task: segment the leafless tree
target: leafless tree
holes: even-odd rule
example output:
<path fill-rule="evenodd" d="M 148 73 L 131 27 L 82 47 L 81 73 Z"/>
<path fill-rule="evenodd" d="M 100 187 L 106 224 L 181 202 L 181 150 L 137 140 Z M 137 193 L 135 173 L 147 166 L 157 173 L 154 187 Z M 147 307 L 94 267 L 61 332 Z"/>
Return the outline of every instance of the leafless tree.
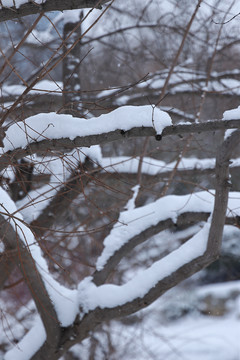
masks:
<path fill-rule="evenodd" d="M 1 0 L 0 21 L 23 20 L 24 16 L 36 14 L 19 43 L 1 51 L 2 59 L 0 72 L 2 93 L 0 170 L 1 174 L 1 187 L 0 218 L 1 224 L 0 285 L 3 303 L 10 299 L 2 314 L 5 335 L 0 349 L 6 360 L 17 358 L 19 353 L 27 359 L 58 359 L 67 354 L 69 349 L 87 338 L 101 325 L 115 319 L 131 315 L 151 304 L 166 292 L 219 258 L 225 223 L 239 227 L 239 213 L 235 206 L 240 194 L 231 187 L 229 171 L 239 171 L 239 163 L 231 160 L 237 156 L 240 133 L 240 120 L 230 112 L 223 119 L 206 119 L 208 98 L 221 96 L 210 87 L 240 76 L 236 71 L 213 71 L 214 66 L 227 44 L 220 45 L 225 22 L 232 16 L 233 2 L 225 11 L 212 40 L 214 50 L 205 58 L 206 70 L 180 66 L 188 52 L 190 39 L 194 42 L 198 34 L 192 24 L 200 24 L 199 11 L 202 0 L 194 1 L 186 15 L 183 26 L 179 31 L 168 66 L 162 60 L 160 69 L 152 74 L 140 73 L 127 84 L 96 93 L 83 90 L 80 75 L 86 53 L 82 52 L 83 47 L 95 42 L 100 42 L 133 29 L 141 31 L 146 26 L 140 23 L 146 14 L 147 7 L 142 7 L 136 26 L 117 29 L 90 39 L 86 34 L 110 11 L 122 12 L 123 5 L 118 8 L 114 1 L 103 0 L 26 2 L 17 7 L 14 1 L 12 8 Z M 190 238 L 181 238 L 173 252 L 170 246 L 144 270 L 125 283 L 119 265 L 124 259 L 131 268 L 130 252 L 165 230 L 189 227 L 195 224 L 201 224 Z M 44 46 L 50 55 L 32 74 L 22 72 L 13 61 L 14 57 L 20 55 L 30 62 L 22 50 L 42 19 L 51 24 L 56 37 Z M 90 8 L 88 12 L 77 10 L 78 18 L 66 17 L 62 35 L 47 12 Z M 189 153 L 195 154 L 195 144 L 207 138 L 211 159 L 197 158 L 189 160 Z M 192 112 L 170 106 L 171 101 L 179 102 L 196 96 L 198 101 Z M 63 81 L 60 85 L 52 75 L 59 65 L 63 66 Z M 92 8 L 101 10 L 85 31 L 82 26 L 91 15 Z M 16 339 L 11 329 L 13 321 L 25 324 Z M 151 156 L 155 151 L 169 152 L 164 161 Z M 18 84 L 8 85 L 8 79 L 13 75 Z M 190 180 L 194 177 L 204 177 L 204 183 Z M 182 186 L 181 193 L 176 194 L 176 181 Z M 148 24 L 149 28 L 162 28 L 159 23 Z M 94 117 L 88 111 L 102 113 L 101 118 Z M 45 79 L 44 87 L 51 83 L 51 89 L 42 89 L 40 85 Z M 211 138 L 216 133 L 217 144 L 210 144 Z M 92 359 L 97 340 L 93 337 Z M 237 96 L 232 87 L 229 97 Z M 145 105 L 125 108 L 120 105 Z M 145 205 L 146 197 L 152 204 Z M 19 299 L 17 307 L 13 296 Z M 42 43 L 36 49 L 45 48 Z M 171 115 L 174 123 L 163 109 Z"/>

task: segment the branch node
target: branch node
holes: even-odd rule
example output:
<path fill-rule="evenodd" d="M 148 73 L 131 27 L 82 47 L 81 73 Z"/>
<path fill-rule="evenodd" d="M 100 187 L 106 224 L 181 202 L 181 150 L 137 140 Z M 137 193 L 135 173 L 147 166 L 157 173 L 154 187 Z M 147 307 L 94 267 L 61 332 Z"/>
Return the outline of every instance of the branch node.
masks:
<path fill-rule="evenodd" d="M 156 141 L 161 141 L 162 139 L 162 135 L 160 134 L 156 134 L 155 137 Z"/>

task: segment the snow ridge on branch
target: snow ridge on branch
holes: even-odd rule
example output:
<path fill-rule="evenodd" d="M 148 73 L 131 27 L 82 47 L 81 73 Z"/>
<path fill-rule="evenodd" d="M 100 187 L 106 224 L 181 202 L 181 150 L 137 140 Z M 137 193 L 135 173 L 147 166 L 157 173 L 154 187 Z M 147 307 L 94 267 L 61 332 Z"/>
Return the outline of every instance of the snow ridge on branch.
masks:
<path fill-rule="evenodd" d="M 121 107 L 108 114 L 101 115 L 97 118 L 92 118 L 88 120 L 72 117 L 71 115 L 51 113 L 45 114 L 40 114 L 30 117 L 23 121 L 10 126 L 6 133 L 6 137 L 4 140 L 4 152 L 18 148 L 24 148 L 31 143 L 52 139 L 59 139 L 68 137 L 70 140 L 74 140 L 77 136 L 81 137 L 102 134 L 103 130 L 108 133 L 119 130 L 123 133 L 134 128 L 143 128 L 153 127 L 154 120 L 154 128 L 156 131 L 156 135 L 161 135 L 164 128 L 173 125 L 170 116 L 166 113 L 157 108 L 155 109 L 149 105 L 145 106 L 127 106 Z"/>

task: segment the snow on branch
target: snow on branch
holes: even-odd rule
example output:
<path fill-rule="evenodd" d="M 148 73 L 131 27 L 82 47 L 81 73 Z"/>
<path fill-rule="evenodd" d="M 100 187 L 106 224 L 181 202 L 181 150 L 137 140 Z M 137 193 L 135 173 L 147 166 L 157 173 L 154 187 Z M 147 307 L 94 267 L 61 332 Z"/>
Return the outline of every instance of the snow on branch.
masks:
<path fill-rule="evenodd" d="M 147 240 L 152 236 L 157 234 L 165 229 L 178 224 L 189 224 L 201 221 L 206 221 L 213 209 L 214 203 L 214 191 L 206 192 L 203 191 L 189 195 L 179 196 L 170 195 L 160 199 L 154 203 L 132 210 L 125 211 L 120 214 L 118 223 L 113 228 L 109 235 L 104 239 L 104 248 L 96 264 L 97 271 L 93 274 L 93 282 L 98 285 L 104 282 L 108 276 L 124 256 L 128 255 L 134 247 Z M 230 193 L 227 216 L 227 222 L 230 223 L 234 222 L 234 218 L 240 214 L 240 208 L 238 211 L 239 193 Z"/>
<path fill-rule="evenodd" d="M 46 334 L 43 332 L 43 339 L 35 339 L 40 346 L 44 343 L 46 335 L 48 342 L 52 343 L 53 348 L 58 343 L 60 334 L 60 326 L 69 326 L 74 320 L 78 312 L 77 299 L 77 291 L 68 289 L 60 284 L 50 275 L 47 263 L 41 253 L 41 250 L 32 232 L 25 224 L 14 203 L 6 192 L 0 187 L 0 198 L 1 196 L 0 213 L 1 226 L 0 228 L 2 240 L 7 248 L 14 249 L 18 248 L 19 258 L 18 264 L 23 276 L 27 283 L 31 292 L 42 321 Z M 18 349 L 21 353 L 24 350 L 18 347 Z"/>
<path fill-rule="evenodd" d="M 39 142 L 43 140 L 64 138 L 68 137 L 70 140 L 74 140 L 77 136 L 81 137 L 102 134 L 104 128 L 104 132 L 109 133 L 118 130 L 123 132 L 138 127 L 153 127 L 153 121 L 157 136 L 161 134 L 164 128 L 172 124 L 170 116 L 165 112 L 151 106 L 125 106 L 117 109 L 108 114 L 101 115 L 97 118 L 92 118 L 88 120 L 77 118 L 64 114 L 58 115 L 54 113 L 44 114 L 39 114 L 28 118 L 22 122 L 18 122 L 9 127 L 6 133 L 6 137 L 4 140 L 4 152 L 18 148 L 24 148 L 34 142 Z"/>
<path fill-rule="evenodd" d="M 8 351 L 7 352 L 4 357 L 4 360 L 16 360 L 14 359 L 23 360 L 30 360 L 43 344 L 46 339 L 46 333 L 42 322 L 40 317 L 37 317 L 32 327 L 28 332 L 21 340 L 18 344 Z"/>
<path fill-rule="evenodd" d="M 140 272 L 132 279 L 125 284 L 119 286 L 111 284 L 105 284 L 98 287 L 93 283 L 91 276 L 85 279 L 78 285 L 79 297 L 79 304 L 84 313 L 85 313 L 98 307 L 103 308 L 112 308 L 123 305 L 138 298 L 142 298 L 163 279 L 168 277 L 186 264 L 203 255 L 206 249 L 210 225 L 208 222 L 197 234 L 179 248 L 160 260 L 156 262 L 149 268 Z"/>
<path fill-rule="evenodd" d="M 232 95 L 239 95 L 239 81 L 237 77 L 239 76 L 239 69 L 235 69 L 231 71 L 221 72 L 213 72 L 209 75 L 206 72 L 193 70 L 181 66 L 177 66 L 174 71 L 169 81 L 169 94 L 194 93 L 198 93 L 204 90 L 208 92 L 209 94 L 214 93 L 218 93 Z M 146 82 L 137 85 L 138 88 L 144 91 L 147 89 L 153 93 L 158 91 L 162 89 L 165 81 L 168 75 L 168 70 L 163 70 L 149 75 Z M 208 82 L 208 86 L 206 88 L 206 80 L 208 76 L 209 76 Z"/>
<path fill-rule="evenodd" d="M 101 165 L 108 173 L 112 173 L 116 172 L 118 173 L 137 174 L 139 165 L 140 157 L 134 157 L 121 156 L 117 157 L 104 157 L 101 161 Z M 144 157 L 142 160 L 142 166 L 141 170 L 142 174 L 154 176 L 161 174 L 165 175 L 166 173 L 170 172 L 174 169 L 176 165 L 176 161 L 169 163 L 149 157 Z M 196 170 L 215 169 L 215 158 L 204 159 L 200 159 L 193 157 L 189 158 L 182 158 L 177 167 L 178 171 L 189 170 Z M 232 167 L 239 166 L 240 162 L 236 160 L 231 165 Z"/>
<path fill-rule="evenodd" d="M 41 295 L 47 295 L 52 311 L 56 315 L 59 322 L 70 331 L 74 327 L 85 328 L 83 332 L 79 331 L 79 337 L 85 337 L 99 322 L 120 316 L 128 315 L 147 306 L 172 287 L 212 262 L 218 257 L 224 223 L 226 214 L 229 184 L 228 177 L 229 160 L 232 152 L 239 140 L 239 131 L 236 131 L 226 139 L 217 156 L 216 171 L 217 184 L 215 197 L 211 193 L 202 192 L 180 197 L 172 196 L 160 199 L 156 203 L 147 205 L 141 208 L 133 209 L 133 203 L 130 204 L 130 209 L 120 214 L 119 224 L 116 224 L 106 241 L 104 251 L 97 264 L 99 271 L 107 266 L 110 259 L 127 243 L 133 238 L 159 222 L 170 219 L 174 223 L 185 213 L 202 211 L 208 214 L 213 210 L 212 221 L 205 224 L 203 228 L 189 240 L 164 258 L 156 262 L 146 270 L 140 272 L 131 280 L 120 286 L 108 284 L 97 286 L 93 277 L 89 277 L 79 283 L 78 290 L 69 290 L 57 283 L 50 275 L 45 261 L 39 247 L 30 231 L 25 225 L 13 202 L 5 192 L 1 189 L 2 207 L 2 214 L 16 232 L 22 247 L 27 250 L 36 264 L 37 271 L 47 291 Z M 40 133 L 44 129 L 33 130 L 31 122 L 25 125 L 30 129 L 25 142 L 21 139 L 18 146 L 27 146 L 31 148 L 38 137 L 43 138 L 46 134 Z M 118 128 L 122 118 L 124 127 L 130 121 L 123 117 L 113 117 L 113 113 L 103 121 L 107 129 Z M 238 215 L 238 193 L 230 193 L 229 208 L 229 216 Z M 57 127 L 57 136 L 51 129 L 48 133 L 49 121 L 44 124 L 48 137 L 61 136 L 67 125 L 62 121 L 62 128 Z M 9 152 L 14 148 L 9 140 L 10 136 L 16 136 L 9 132 L 5 145 Z M 46 330 L 45 324 L 48 320 L 39 304 L 38 308 Z M 87 134 L 97 130 L 91 125 L 81 130 Z M 152 119 L 149 120 L 149 112 L 146 120 L 147 126 L 152 127 Z M 68 130 L 67 136 L 75 138 L 76 134 L 72 134 L 72 130 Z M 174 126 L 163 127 L 163 132 Z M 141 122 L 141 126 L 145 126 L 144 116 Z M 107 122 L 111 119 L 115 119 L 111 125 Z M 77 123 L 73 131 L 79 131 Z M 21 126 L 15 129 L 24 132 Z M 82 316 L 78 319 L 79 308 Z M 70 338 L 67 347 L 72 343 Z M 214 211 L 212 205 L 215 198 Z M 57 342 L 61 335 L 57 335 Z M 233 120 L 236 124 L 239 120 Z M 77 318 L 79 322 L 73 322 Z M 80 125 L 84 124 L 82 119 Z M 52 326 L 51 317 L 49 321 Z M 31 285 L 35 286 L 34 281 Z"/>
<path fill-rule="evenodd" d="M 173 223 L 176 223 L 179 215 L 189 212 L 211 212 L 213 208 L 214 196 L 213 192 L 201 192 L 183 196 L 171 195 L 167 196 L 147 205 L 131 210 L 121 212 L 119 219 L 108 236 L 104 239 L 104 248 L 101 255 L 98 259 L 96 266 L 97 270 L 102 270 L 109 258 L 113 256 L 115 252 L 119 250 L 122 246 L 132 238 L 146 230 L 146 229 L 156 225 L 161 221 L 168 219 L 171 219 Z"/>
<path fill-rule="evenodd" d="M 90 148 L 74 149 L 74 150 L 60 158 L 55 156 L 44 157 L 44 161 L 40 158 L 33 156 L 29 159 L 35 163 L 34 171 L 34 175 L 43 174 L 50 174 L 50 181 L 45 185 L 34 190 L 29 191 L 26 196 L 19 200 L 16 204 L 24 219 L 28 223 L 35 221 L 44 224 L 46 229 L 48 223 L 53 221 L 53 218 L 48 215 L 54 213 L 54 219 L 62 211 L 67 210 L 67 205 L 63 210 L 61 202 L 67 204 L 69 199 L 70 201 L 73 192 L 75 197 L 81 190 L 80 188 L 76 193 L 76 184 L 80 178 L 85 182 L 87 182 L 86 172 L 81 173 L 80 169 L 87 158 L 92 159 L 93 163 L 93 167 L 97 167 L 97 164 L 101 162 L 102 154 L 99 146 L 93 146 Z M 6 174 L 12 170 L 7 168 Z M 42 216 L 44 221 L 39 221 Z M 39 230 L 38 229 L 34 229 L 35 232 Z"/>
<path fill-rule="evenodd" d="M 72 118 L 71 115 L 59 115 L 54 113 L 46 114 L 39 114 L 31 117 L 22 122 L 19 122 L 9 127 L 4 140 L 4 146 L 0 160 L 0 170 L 2 170 L 11 164 L 12 156 L 17 160 L 34 153 L 44 153 L 47 151 L 68 151 L 78 147 L 88 147 L 125 138 L 144 136 L 155 136 L 158 141 L 165 136 L 204 132 L 228 129 L 235 129 L 240 128 L 240 119 L 233 120 L 209 121 L 202 123 L 172 125 L 170 116 L 166 113 L 156 108 L 153 112 L 152 106 L 125 106 L 119 108 L 108 114 L 101 115 L 100 117 L 88 120 L 76 118 Z"/>
<path fill-rule="evenodd" d="M 238 106 L 238 108 L 233 109 L 225 111 L 223 114 L 223 120 L 238 120 L 240 117 L 240 106 Z"/>
<path fill-rule="evenodd" d="M 81 282 L 78 287 L 79 295 L 79 304 L 84 314 L 97 308 L 104 309 L 113 309 L 112 313 L 115 317 L 129 314 L 146 306 L 174 285 L 214 261 L 219 255 L 223 229 L 225 221 L 229 188 L 228 182 L 229 168 L 229 162 L 232 152 L 239 140 L 240 132 L 236 130 L 231 136 L 226 139 L 219 150 L 216 162 L 216 173 L 217 183 L 213 214 L 209 221 L 200 231 L 184 244 L 164 258 L 156 262 L 149 268 L 141 272 L 126 284 L 118 286 L 111 284 L 96 286 L 93 281 L 93 277 L 89 277 Z M 105 243 L 105 249 L 108 247 L 113 254 L 115 249 L 121 247 L 123 240 L 119 234 L 119 240 L 116 246 L 113 242 Z M 235 213 L 239 206 L 238 194 L 231 194 L 230 201 Z M 103 255 L 102 260 L 102 264 L 98 262 L 98 266 L 104 266 L 108 258 L 108 254 Z M 168 201 L 163 209 L 163 213 L 171 210 L 170 201 Z M 199 205 L 194 200 L 192 208 Z M 126 212 L 129 214 L 139 209 L 135 209 Z M 124 220 L 131 224 L 131 219 L 121 219 Z M 108 319 L 111 318 L 111 312 L 108 311 Z M 186 206 L 191 206 L 190 198 Z M 114 236 L 114 243 L 118 239 Z M 171 215 L 174 219 L 175 212 Z M 116 230 L 113 229 L 111 236 Z M 178 201 L 174 198 L 174 203 Z M 125 238 L 128 239 L 127 233 Z"/>
<path fill-rule="evenodd" d="M 46 261 L 42 255 L 41 250 L 33 234 L 30 229 L 26 226 L 23 220 L 22 215 L 18 212 L 14 202 L 11 199 L 7 193 L 0 187 L 0 196 L 2 202 L 0 206 L 3 217 L 9 222 L 12 227 L 16 232 L 19 239 L 29 251 L 33 259 L 44 282 L 55 308 L 58 315 L 58 318 L 62 325 L 66 326 L 70 324 L 74 319 L 76 314 L 76 307 L 74 310 L 74 300 L 75 292 L 64 287 L 52 278 L 48 270 L 48 266 Z M 63 307 L 66 302 L 70 304 L 69 311 L 62 311 Z"/>

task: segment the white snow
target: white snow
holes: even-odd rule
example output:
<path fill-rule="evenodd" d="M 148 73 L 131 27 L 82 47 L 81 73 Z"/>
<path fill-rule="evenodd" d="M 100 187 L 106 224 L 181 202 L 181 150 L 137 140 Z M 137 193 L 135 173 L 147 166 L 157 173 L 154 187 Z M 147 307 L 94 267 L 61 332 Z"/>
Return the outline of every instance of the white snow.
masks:
<path fill-rule="evenodd" d="M 156 286 L 159 281 L 170 275 L 179 268 L 190 261 L 204 254 L 206 248 L 210 226 L 207 222 L 202 229 L 188 241 L 177 249 L 162 259 L 155 262 L 152 266 L 145 270 L 141 271 L 132 279 L 123 285 L 118 286 L 111 284 L 105 284 L 98 287 L 91 281 L 92 277 L 87 277 L 79 284 L 78 288 L 79 296 L 78 294 L 80 308 L 85 313 L 98 307 L 103 308 L 111 308 L 116 306 L 120 306 L 135 299 L 140 298 L 147 294 L 152 288 Z"/>
<path fill-rule="evenodd" d="M 138 172 L 140 157 L 136 157 L 136 158 L 124 156 L 117 157 L 106 157 L 102 158 L 101 165 L 107 172 L 130 173 L 135 174 Z M 148 157 L 144 157 L 142 160 L 141 174 L 155 175 L 169 171 L 172 171 L 176 165 L 176 161 L 169 163 L 163 161 Z M 182 158 L 178 165 L 178 170 L 182 170 L 201 169 L 214 169 L 216 160 L 212 158 L 206 159 L 200 159 L 193 157 L 189 158 Z"/>
<path fill-rule="evenodd" d="M 29 2 L 28 0 L 1 0 L 1 4 L 0 8 L 9 7 L 14 7 L 18 8 L 22 5 Z M 34 3 L 39 4 L 43 4 L 46 0 L 34 0 Z"/>
<path fill-rule="evenodd" d="M 55 41 L 55 36 L 49 31 L 39 31 L 35 29 L 33 29 L 26 40 L 26 43 L 33 44 L 38 46 L 41 44 L 45 44 L 52 41 Z M 54 83 L 53 80 L 52 82 Z"/>
<path fill-rule="evenodd" d="M 233 109 L 225 111 L 223 114 L 223 120 L 239 120 L 240 118 L 240 106 L 238 106 L 238 108 Z"/>
<path fill-rule="evenodd" d="M 34 173 L 37 174 L 49 174 L 51 175 L 49 183 L 37 189 L 29 191 L 27 195 L 16 203 L 17 208 L 19 209 L 25 221 L 29 223 L 37 218 L 48 205 L 52 199 L 60 189 L 64 183 L 72 174 L 72 169 L 78 168 L 79 164 L 84 163 L 86 157 L 89 157 L 96 166 L 101 163 L 102 155 L 100 146 L 96 145 L 89 148 L 76 149 L 65 155 L 60 158 L 58 157 L 44 157 L 43 161 L 35 156 L 31 157 L 30 161 L 36 162 Z"/>
<path fill-rule="evenodd" d="M 80 9 L 76 9 L 72 10 L 65 10 L 63 13 L 64 24 L 69 23 L 76 23 L 80 22 L 80 15 L 82 10 Z"/>
<path fill-rule="evenodd" d="M 96 265 L 97 270 L 101 270 L 113 254 L 132 238 L 148 228 L 155 225 L 159 222 L 170 218 L 175 222 L 178 216 L 181 214 L 189 212 L 212 212 L 214 203 L 214 191 L 202 191 L 187 195 L 181 196 L 171 195 L 161 198 L 153 203 L 131 210 L 121 212 L 117 223 L 115 224 L 110 233 L 104 240 L 104 247 L 102 253 L 98 259 Z M 234 216 L 240 214 L 239 193 L 235 192 L 231 192 L 229 196 L 227 216 Z"/>
<path fill-rule="evenodd" d="M 135 202 L 139 192 L 140 186 L 141 185 L 137 185 L 135 186 L 131 189 L 133 192 L 132 196 L 127 203 L 125 207 L 125 210 L 133 210 L 135 207 Z"/>
<path fill-rule="evenodd" d="M 20 147 L 24 148 L 30 143 L 47 139 L 56 139 L 69 137 L 72 140 L 78 136 L 86 136 L 100 134 L 110 132 L 118 129 L 126 131 L 136 127 L 152 127 L 153 110 L 151 106 L 123 106 L 107 114 L 102 115 L 97 118 L 92 118 L 88 120 L 72 117 L 71 115 L 51 113 L 45 114 L 40 114 L 30 117 L 23 121 L 13 124 L 7 131 L 4 140 L 4 152 Z M 154 111 L 154 125 L 157 131 L 157 134 L 160 134 L 166 126 L 170 126 L 172 123 L 170 116 L 157 108 Z"/>
<path fill-rule="evenodd" d="M 220 283 L 207 285 L 200 287 L 197 291 L 197 296 L 201 297 L 205 297 L 208 295 L 212 295 L 218 298 L 218 299 L 221 298 L 225 299 L 229 298 L 232 293 L 239 294 L 240 296 L 240 281 L 235 280 L 237 281 L 230 281 L 226 283 Z"/>
<path fill-rule="evenodd" d="M 43 257 L 38 243 L 30 230 L 23 222 L 21 214 L 17 210 L 16 206 L 7 193 L 0 187 L 0 191 L 1 205 L 0 203 L 1 213 L 7 221 L 8 220 L 12 227 L 16 230 L 18 235 L 24 244 L 28 247 L 40 273 L 45 284 L 46 288 L 53 303 L 59 320 L 63 326 L 67 326 L 71 324 L 75 318 L 77 313 L 77 304 L 76 300 L 77 290 L 71 290 L 63 286 L 53 279 L 48 270 L 47 262 Z"/>
<path fill-rule="evenodd" d="M 199 192 L 189 195 L 180 196 L 170 195 L 159 199 L 153 203 L 127 211 L 121 212 L 118 221 L 114 226 L 109 235 L 104 239 L 104 248 L 100 256 L 97 261 L 96 266 L 97 270 L 101 270 L 111 256 L 132 238 L 148 228 L 155 225 L 159 222 L 170 218 L 175 222 L 181 213 L 192 212 L 199 212 L 200 210 L 204 212 L 211 212 L 213 208 L 214 198 L 213 192 Z"/>
<path fill-rule="evenodd" d="M 230 137 L 233 132 L 237 130 L 235 129 L 227 129 L 225 132 L 224 136 L 224 140 L 225 140 L 229 137 Z"/>
<path fill-rule="evenodd" d="M 240 330 L 239 319 L 237 316 L 220 317 L 202 316 L 198 314 L 190 314 L 193 316 L 185 317 L 177 321 L 171 322 L 167 324 L 163 324 L 161 314 L 158 309 L 161 303 L 157 302 L 153 309 L 152 313 L 145 315 L 141 325 L 125 326 L 120 322 L 115 322 L 109 330 L 112 336 L 113 345 L 116 350 L 116 358 L 126 358 L 130 360 L 162 359 L 173 360 L 235 360 L 239 359 L 240 348 L 238 335 Z M 102 356 L 101 360 L 105 359 Z"/>
<path fill-rule="evenodd" d="M 23 337 L 21 341 L 5 354 L 4 359 L 5 360 L 28 360 L 32 358 L 32 357 L 43 344 L 46 339 L 46 333 L 40 317 L 38 317 L 35 322 L 35 323 L 28 333 Z"/>
<path fill-rule="evenodd" d="M 110 307 L 124 303 L 138 296 L 142 296 L 161 278 L 172 271 L 183 262 L 193 258 L 204 251 L 209 228 L 208 223 L 191 240 L 164 259 L 157 262 L 150 268 L 140 273 L 123 286 L 104 285 L 97 288 L 89 278 L 79 284 L 79 294 L 62 287 L 51 278 L 44 260 L 32 234 L 22 222 L 22 218 L 6 193 L 0 191 L 3 212 L 15 213 L 15 218 L 5 215 L 13 226 L 17 225 L 17 231 L 23 242 L 27 241 L 29 245 L 62 324 L 71 324 L 78 309 L 78 302 L 86 312 L 96 307 Z M 128 340 L 126 326 L 121 334 L 126 342 L 120 346 L 120 330 L 115 339 L 115 349 L 118 353 L 127 346 L 135 347 L 133 356 L 127 356 L 128 360 L 153 358 L 197 360 L 224 360 L 237 359 L 240 353 L 239 340 L 239 319 L 193 319 L 186 322 L 180 322 L 174 326 L 160 326 L 159 318 L 147 323 L 145 329 L 136 326 L 132 327 L 133 342 Z M 129 118 L 128 113 L 123 111 L 117 119 L 110 114 L 87 121 L 82 119 L 73 120 L 66 115 L 41 114 L 14 125 L 8 132 L 4 150 L 8 151 L 18 147 L 24 147 L 34 141 L 39 141 L 45 138 L 54 138 L 83 136 L 121 129 L 125 130 L 135 126 L 152 126 L 152 110 L 149 106 L 146 124 L 143 115 L 138 112 Z M 138 188 L 134 187 L 132 197 L 126 205 L 127 210 L 120 215 L 119 221 L 104 242 L 105 248 L 99 260 L 99 268 L 103 267 L 109 257 L 134 235 L 168 216 L 175 220 L 178 215 L 186 211 L 212 211 L 214 196 L 208 193 L 199 193 L 181 197 L 172 196 L 151 206 L 134 209 Z M 115 16 L 106 21 L 102 21 L 91 30 L 96 36 L 106 33 L 110 29 L 116 29 L 111 25 L 120 21 L 121 26 L 146 23 L 144 18 L 152 14 L 150 24 L 154 25 L 161 19 L 168 24 L 174 15 L 177 27 L 179 21 L 185 22 L 185 18 L 173 13 L 182 4 L 168 0 L 150 1 L 142 15 L 142 19 L 126 15 L 123 22 Z M 210 80 L 208 88 L 200 80 L 205 74 L 194 75 L 192 71 L 179 68 L 170 81 L 170 93 L 188 91 L 201 91 L 205 90 L 239 95 L 239 81 L 232 79 Z M 50 164 L 50 159 L 39 171 L 52 174 L 50 185 L 29 193 L 29 197 L 18 203 L 18 207 L 25 206 L 30 201 L 30 205 L 24 214 L 24 219 L 30 221 L 37 216 L 46 206 L 50 198 L 56 191 L 55 186 L 60 184 L 70 174 L 65 168 L 66 164 Z M 22 341 L 5 355 L 5 360 L 27 360 L 32 356 L 45 340 L 46 336 L 41 320 L 37 319 L 34 326 Z M 140 158 L 132 159 L 128 157 L 102 159 L 96 153 L 96 161 L 109 172 L 137 173 Z M 166 171 L 171 171 L 177 162 L 167 163 L 145 157 L 143 160 L 142 173 L 154 175 Z M 200 12 L 212 20 L 213 9 L 221 18 L 229 5 L 228 1 L 206 0 L 201 5 Z M 183 159 L 177 169 L 212 168 L 216 165 L 214 159 L 191 159 Z M 235 290 L 239 283 L 204 288 L 200 293 L 204 295 L 211 293 L 221 296 Z M 29 94 L 40 94 L 44 91 L 52 91 L 57 95 L 61 95 L 62 85 L 39 83 Z M 239 193 L 230 193 L 228 216 L 239 214 Z M 154 122 L 157 133 L 161 134 L 163 127 L 171 125 L 171 121 L 162 115 L 155 117 L 159 110 L 155 109 Z M 163 85 L 168 71 L 149 80 L 150 87 L 157 90 Z M 24 86 L 10 86 L 2 89 L 2 94 L 15 95 L 20 94 L 25 90 Z M 15 6 L 18 8 L 29 0 L 1 0 L 1 7 Z M 224 113 L 223 120 L 240 119 L 240 107 Z M 101 12 L 94 10 L 83 24 L 83 31 L 88 28 Z M 79 9 L 64 13 L 65 21 L 77 20 L 79 16 Z M 48 41 L 52 38 L 48 32 L 35 32 L 35 36 L 41 41 Z M 140 3 L 146 6 L 145 1 L 130 0 L 127 7 L 129 13 Z M 227 20 L 240 11 L 240 3 L 236 1 L 228 16 Z M 135 46 L 139 46 L 137 31 L 130 31 Z M 228 33 L 233 35 L 228 26 L 239 21 L 238 17 L 223 27 L 228 28 Z M 122 104 L 130 97 L 123 96 L 116 101 Z M 183 82 L 198 79 L 198 83 L 187 84 Z M 122 1 L 122 10 L 126 9 L 126 3 Z M 154 336 L 149 334 L 149 329 L 154 330 Z M 35 0 L 40 5 L 45 0 Z M 118 358 L 127 357 L 123 352 Z M 190 4 L 188 11 L 195 4 Z M 235 31 L 239 33 L 239 25 Z M 32 37 L 32 43 L 37 40 Z M 110 90 L 103 95 L 109 95 Z M 26 128 L 28 135 L 24 134 Z"/>
<path fill-rule="evenodd" d="M 112 88 L 108 88 L 108 89 L 102 91 L 97 94 L 96 97 L 96 98 L 100 99 L 98 98 L 103 98 L 112 96 L 114 94 L 120 90 L 116 88 L 110 89 Z"/>
<path fill-rule="evenodd" d="M 35 94 L 42 94 L 50 92 L 55 94 L 56 95 L 62 96 L 62 92 L 63 86 L 62 82 L 56 82 L 48 80 L 40 80 L 35 86 L 35 87 L 28 93 L 32 95 Z M 14 96 L 20 95 L 26 90 L 26 86 L 22 85 L 4 85 L 1 89 L 1 95 L 4 96 L 11 96 L 16 95 Z"/>

